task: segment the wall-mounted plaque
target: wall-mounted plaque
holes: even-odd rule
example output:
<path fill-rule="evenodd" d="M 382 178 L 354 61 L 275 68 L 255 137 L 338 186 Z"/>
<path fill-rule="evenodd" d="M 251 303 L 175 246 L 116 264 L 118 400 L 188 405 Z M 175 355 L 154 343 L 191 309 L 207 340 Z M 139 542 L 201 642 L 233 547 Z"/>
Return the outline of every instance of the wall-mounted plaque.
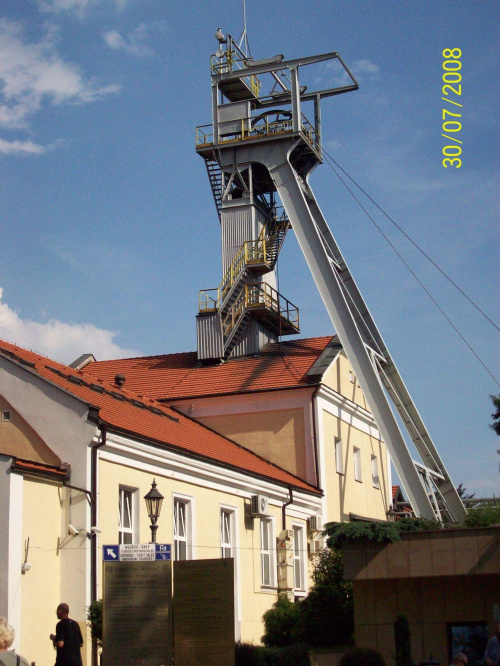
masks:
<path fill-rule="evenodd" d="M 235 660 L 234 609 L 234 560 L 227 558 L 174 562 L 174 604 L 175 608 L 174 623 L 175 666 L 234 666 Z"/>
<path fill-rule="evenodd" d="M 172 618 L 171 561 L 138 561 L 104 562 L 103 633 L 103 651 L 102 666 L 108 666 L 140 664 L 144 666 L 170 666 L 172 662 Z"/>

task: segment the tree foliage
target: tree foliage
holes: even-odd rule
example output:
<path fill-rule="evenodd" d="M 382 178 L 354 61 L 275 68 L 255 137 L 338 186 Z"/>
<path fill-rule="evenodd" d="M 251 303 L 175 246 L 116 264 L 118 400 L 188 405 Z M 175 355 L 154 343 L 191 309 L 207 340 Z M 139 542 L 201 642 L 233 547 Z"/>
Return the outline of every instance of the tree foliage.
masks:
<path fill-rule="evenodd" d="M 307 597 L 302 601 L 295 603 L 289 601 L 285 595 L 281 595 L 270 610 L 263 615 L 266 634 L 261 638 L 265 646 L 282 646 L 300 643 L 315 647 L 330 647 L 349 643 L 353 635 L 354 623 L 352 584 L 345 580 L 343 570 L 343 558 L 341 553 L 326 549 L 316 557 L 313 575 L 313 585 Z"/>
<path fill-rule="evenodd" d="M 90 625 L 92 638 L 97 640 L 97 642 L 100 646 L 102 643 L 102 626 L 103 604 L 103 600 L 101 599 L 93 602 L 87 609 L 87 619 Z"/>
<path fill-rule="evenodd" d="M 370 648 L 356 648 L 349 652 L 342 657 L 339 663 L 339 666 L 386 666 L 385 662 L 380 653 Z"/>
<path fill-rule="evenodd" d="M 496 434 L 500 436 L 500 394 L 496 396 L 494 395 L 489 395 L 495 409 L 495 411 L 491 414 L 491 418 L 495 421 L 489 426 L 496 432 Z"/>
<path fill-rule="evenodd" d="M 357 541 L 361 539 L 377 543 L 386 543 L 400 541 L 399 533 L 394 523 L 383 523 L 364 521 L 357 521 L 350 523 L 345 523 L 331 522 L 326 524 L 324 533 L 327 537 L 327 546 L 334 549 L 340 549 L 345 543 Z"/>

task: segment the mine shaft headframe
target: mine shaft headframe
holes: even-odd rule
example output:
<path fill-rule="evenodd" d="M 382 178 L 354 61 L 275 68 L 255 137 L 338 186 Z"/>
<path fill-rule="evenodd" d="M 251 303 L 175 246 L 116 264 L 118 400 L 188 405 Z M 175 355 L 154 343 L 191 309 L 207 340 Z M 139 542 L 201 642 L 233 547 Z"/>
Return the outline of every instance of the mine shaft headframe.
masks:
<path fill-rule="evenodd" d="M 219 49 L 211 58 L 213 113 L 214 127 L 214 141 L 218 143 L 218 109 L 221 93 L 229 103 L 249 101 L 256 110 L 283 105 L 292 105 L 293 131 L 299 131 L 301 124 L 301 103 L 313 101 L 314 107 L 316 136 L 321 137 L 321 118 L 320 99 L 357 90 L 359 86 L 352 73 L 337 52 L 332 52 L 285 61 L 283 54 L 259 60 L 247 58 L 229 34 L 225 37 L 219 28 L 216 33 L 216 38 L 219 42 Z M 311 92 L 300 86 L 298 68 L 330 60 L 337 60 L 351 82 L 347 85 Z M 261 77 L 269 74 L 281 91 L 261 96 Z M 289 88 L 279 75 L 287 71 L 289 75 L 286 79 L 291 83 Z"/>

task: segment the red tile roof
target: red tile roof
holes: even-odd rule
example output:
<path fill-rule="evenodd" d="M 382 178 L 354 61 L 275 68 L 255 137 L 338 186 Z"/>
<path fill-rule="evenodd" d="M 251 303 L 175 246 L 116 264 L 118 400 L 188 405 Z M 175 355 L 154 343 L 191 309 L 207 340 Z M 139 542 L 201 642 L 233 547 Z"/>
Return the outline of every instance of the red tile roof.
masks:
<path fill-rule="evenodd" d="M 33 461 L 31 461 L 16 459 L 12 466 L 18 470 L 24 471 L 62 478 L 65 479 L 68 475 L 67 470 Z"/>
<path fill-rule="evenodd" d="M 306 374 L 332 340 L 332 336 L 328 336 L 268 344 L 257 356 L 234 358 L 218 365 L 200 365 L 194 352 L 125 359 L 89 363 L 83 370 L 99 378 L 113 382 L 116 374 L 120 373 L 126 376 L 125 386 L 130 390 L 150 396 L 156 399 L 169 401 L 199 397 L 285 389 L 311 385 L 315 381 Z"/>
<path fill-rule="evenodd" d="M 84 370 L 79 371 L 17 346 L 0 340 L 0 353 L 88 404 L 98 409 L 100 421 L 115 430 L 128 433 L 175 450 L 190 456 L 206 459 L 220 465 L 233 467 L 256 476 L 265 477 L 281 485 L 291 486 L 319 495 L 321 491 L 250 451 L 165 405 L 104 380 L 98 380 Z"/>

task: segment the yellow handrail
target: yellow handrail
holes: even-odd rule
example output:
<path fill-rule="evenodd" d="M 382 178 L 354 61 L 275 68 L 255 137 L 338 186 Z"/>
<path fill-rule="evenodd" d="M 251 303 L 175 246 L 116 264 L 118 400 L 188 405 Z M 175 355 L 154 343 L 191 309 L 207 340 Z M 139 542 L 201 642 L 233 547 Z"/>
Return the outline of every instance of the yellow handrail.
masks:
<path fill-rule="evenodd" d="M 266 283 L 245 285 L 245 287 L 227 314 L 222 321 L 222 328 L 224 337 L 227 338 L 244 310 L 256 307 L 263 305 L 267 308 L 286 320 L 298 330 L 299 328 L 299 313 L 298 308 L 285 298 L 276 290 Z"/>
<path fill-rule="evenodd" d="M 212 288 L 214 289 L 202 290 L 199 291 L 199 312 L 214 312 L 218 310 L 218 305 L 220 298 L 220 293 L 219 288 Z M 214 292 L 217 293 L 215 297 L 211 294 Z"/>
<path fill-rule="evenodd" d="M 262 123 L 251 126 L 252 117 L 241 118 L 241 126 L 240 130 L 230 135 L 219 138 L 219 143 L 225 143 L 252 139 L 260 136 L 265 137 L 293 131 L 293 123 L 291 119 L 285 119 L 269 122 L 268 117 L 263 118 Z M 320 151 L 319 135 L 317 137 L 316 130 L 303 114 L 300 130 L 303 137 L 315 150 Z M 211 145 L 214 141 L 212 125 L 204 125 L 196 128 L 196 146 L 207 145 Z M 210 132 L 205 130 L 205 128 L 211 128 Z"/>

